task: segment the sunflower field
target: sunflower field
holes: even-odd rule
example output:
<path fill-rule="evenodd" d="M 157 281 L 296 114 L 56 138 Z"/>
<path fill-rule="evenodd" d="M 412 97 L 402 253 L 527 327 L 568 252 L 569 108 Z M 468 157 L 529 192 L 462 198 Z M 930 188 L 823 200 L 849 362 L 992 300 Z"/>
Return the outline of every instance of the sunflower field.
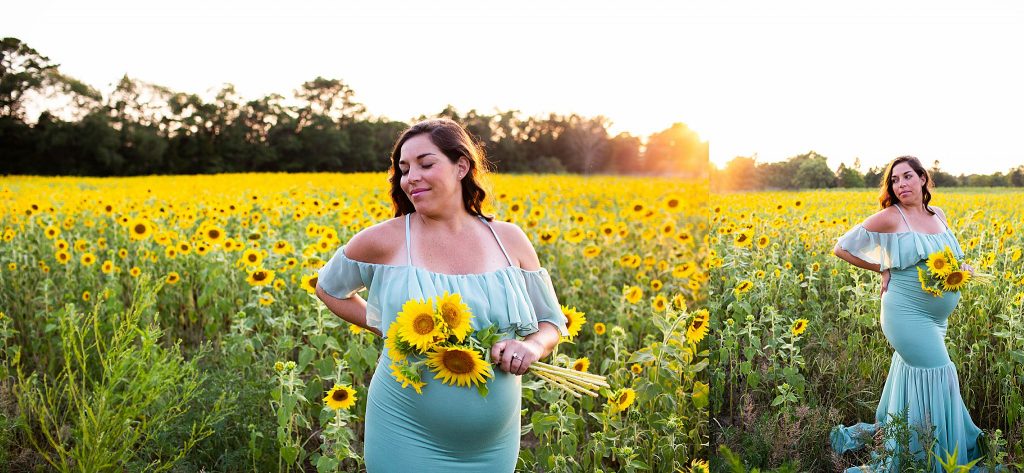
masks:
<path fill-rule="evenodd" d="M 710 361 L 712 442 L 730 448 L 748 465 L 791 471 L 834 471 L 866 463 L 868 453 L 838 457 L 829 450 L 828 435 L 832 426 L 873 420 L 893 352 L 879 326 L 881 277 L 853 266 L 832 255 L 833 245 L 842 234 L 878 210 L 875 191 L 848 191 L 768 192 L 712 195 L 710 208 L 708 309 L 712 312 Z M 975 423 L 986 432 L 989 455 L 983 466 L 1023 464 L 1024 458 L 1024 265 L 1021 260 L 1024 242 L 1019 216 L 1024 213 L 1024 194 L 1007 190 L 937 189 L 932 204 L 942 208 L 965 253 L 966 262 L 992 279 L 969 283 L 949 321 L 946 344 L 959 375 L 962 396 Z"/>
<path fill-rule="evenodd" d="M 242 174 L 108 179 L 0 177 L 0 463 L 13 470 L 100 471 L 360 471 L 366 390 L 383 342 L 373 334 L 345 324 L 312 295 L 318 270 L 356 231 L 392 217 L 385 174 Z M 531 374 L 523 377 L 523 432 L 520 471 L 704 471 L 708 454 L 709 356 L 711 337 L 735 336 L 746 322 L 716 329 L 705 307 L 708 284 L 721 287 L 707 272 L 708 193 L 706 184 L 651 178 L 492 175 L 485 213 L 519 224 L 530 237 L 552 278 L 572 333 L 546 361 L 555 366 L 604 375 L 610 385 L 596 397 L 577 398 Z M 1014 302 L 1001 282 L 968 310 L 990 325 L 970 324 L 950 338 L 978 343 L 976 363 L 998 363 L 1010 350 L 1020 350 L 1020 334 L 994 312 Z M 973 392 L 964 394 L 973 405 L 1021 406 L 1007 402 L 1019 367 L 985 365 L 1001 377 L 980 377 L 973 364 L 962 372 Z M 995 252 L 993 271 L 1006 267 L 1007 254 L 991 236 L 1014 209 L 999 199 L 975 220 L 960 207 L 949 210 L 978 232 L 978 251 Z M 811 254 L 772 236 L 773 254 L 803 268 Z M 732 208 L 717 224 L 772 223 L 752 211 L 741 215 Z M 769 269 L 770 279 L 795 292 L 802 282 Z M 807 312 L 808 327 L 799 344 L 813 334 L 822 334 L 822 319 Z M 843 272 L 835 277 L 857 291 L 857 276 Z M 755 279 L 749 297 L 769 297 L 759 288 L 767 280 Z M 717 255 L 730 267 L 738 261 L 719 248 Z M 728 370 L 716 369 L 719 395 Z M 980 420 L 994 427 L 1004 410 Z M 809 396 L 809 386 L 792 391 L 802 399 Z M 1004 243 L 1020 246 L 1019 235 L 1011 235 Z M 835 265 L 820 256 L 824 274 Z M 765 376 L 762 389 L 778 380 Z M 863 343 L 874 342 L 864 328 Z M 798 375 L 812 369 L 799 364 Z"/>

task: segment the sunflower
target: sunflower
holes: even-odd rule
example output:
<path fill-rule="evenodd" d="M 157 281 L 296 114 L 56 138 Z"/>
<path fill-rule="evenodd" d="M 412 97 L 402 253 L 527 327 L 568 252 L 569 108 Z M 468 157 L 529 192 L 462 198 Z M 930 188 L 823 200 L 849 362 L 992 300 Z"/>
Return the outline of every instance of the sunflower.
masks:
<path fill-rule="evenodd" d="M 583 357 L 578 359 L 574 361 L 571 368 L 576 371 L 585 372 L 589 371 L 590 361 L 587 357 Z"/>
<path fill-rule="evenodd" d="M 207 226 L 203 231 L 203 235 L 207 241 L 212 244 L 216 244 L 221 242 L 224 238 L 224 231 L 220 228 L 216 226 Z"/>
<path fill-rule="evenodd" d="M 258 266 L 262 262 L 263 258 L 262 254 L 256 249 L 251 248 L 244 251 L 241 260 L 244 264 L 252 266 Z"/>
<path fill-rule="evenodd" d="M 434 344 L 436 339 L 443 337 L 441 330 L 442 322 L 434 312 L 432 303 L 428 301 L 416 300 L 408 300 L 402 308 L 393 324 L 398 324 L 400 338 L 421 352 L 425 352 Z"/>
<path fill-rule="evenodd" d="M 627 301 L 634 304 L 638 302 L 643 296 L 643 291 L 640 287 L 634 286 L 627 286 L 624 290 L 624 296 Z"/>
<path fill-rule="evenodd" d="M 593 327 L 593 329 L 596 335 L 604 335 L 606 332 L 606 327 L 604 323 L 600 322 L 596 322 Z"/>
<path fill-rule="evenodd" d="M 690 473 L 710 473 L 709 463 L 705 460 L 699 460 L 695 459 L 691 461 L 690 469 Z"/>
<path fill-rule="evenodd" d="M 701 309 L 694 312 L 686 333 L 686 338 L 689 343 L 699 343 L 705 336 L 708 330 L 708 324 L 709 312 L 705 309 Z"/>
<path fill-rule="evenodd" d="M 132 266 L 134 267 L 130 268 L 129 273 L 131 277 L 136 278 L 140 276 L 141 274 L 141 269 L 137 266 Z"/>
<path fill-rule="evenodd" d="M 420 377 L 418 372 L 405 363 L 397 363 L 393 362 L 390 366 L 392 370 L 391 374 L 395 377 L 396 381 L 402 383 L 402 388 L 405 388 L 411 385 L 418 394 L 422 394 L 422 388 L 426 383 L 420 380 Z"/>
<path fill-rule="evenodd" d="M 959 291 L 971 278 L 971 274 L 966 271 L 958 271 L 950 271 L 943 279 L 941 282 L 942 289 L 945 291 Z"/>
<path fill-rule="evenodd" d="M 945 252 L 942 251 L 931 254 L 926 262 L 927 266 L 933 275 L 943 278 L 950 274 L 953 268 L 951 262 L 949 261 Z"/>
<path fill-rule="evenodd" d="M 288 254 L 293 250 L 292 246 L 288 241 L 284 240 L 279 240 L 273 245 L 272 250 L 275 254 Z"/>
<path fill-rule="evenodd" d="M 681 208 L 682 201 L 682 197 L 678 195 L 670 195 L 665 197 L 662 203 L 664 208 L 669 211 L 675 211 Z"/>
<path fill-rule="evenodd" d="M 806 319 L 798 319 L 792 324 L 791 331 L 794 337 L 801 335 L 806 329 L 809 321 Z"/>
<path fill-rule="evenodd" d="M 662 312 L 667 308 L 668 304 L 668 299 L 662 295 L 658 295 L 652 302 L 652 308 L 657 312 Z"/>
<path fill-rule="evenodd" d="M 247 278 L 247 282 L 252 286 L 264 286 L 271 283 L 275 277 L 275 271 L 264 269 L 257 269 L 252 271 Z"/>
<path fill-rule="evenodd" d="M 478 351 L 468 347 L 454 345 L 446 347 L 442 346 L 435 346 L 427 356 L 426 365 L 436 373 L 435 379 L 441 379 L 445 384 L 461 386 L 476 386 L 486 382 L 485 377 L 494 378 L 489 365 L 481 357 Z"/>
<path fill-rule="evenodd" d="M 734 288 L 734 293 L 737 299 L 742 295 L 748 292 L 753 288 L 754 284 L 749 280 L 743 280 Z"/>
<path fill-rule="evenodd" d="M 318 282 L 318 274 L 310 274 L 302 277 L 301 285 L 303 289 L 307 292 L 311 294 L 315 293 L 316 286 Z"/>
<path fill-rule="evenodd" d="M 638 375 L 642 374 L 643 370 L 643 368 L 640 364 L 636 363 L 635 363 L 630 366 L 630 370 L 633 374 Z"/>
<path fill-rule="evenodd" d="M 342 385 L 335 385 L 327 394 L 323 400 L 326 404 L 328 408 L 336 410 L 341 409 L 349 409 L 354 405 L 357 399 L 355 390 L 348 386 Z"/>
<path fill-rule="evenodd" d="M 55 255 L 56 260 L 61 264 L 67 264 L 71 260 L 71 256 L 68 252 L 63 250 L 59 250 Z"/>
<path fill-rule="evenodd" d="M 601 247 L 590 245 L 583 248 L 583 256 L 587 258 L 593 258 L 601 254 Z"/>
<path fill-rule="evenodd" d="M 681 279 L 689 276 L 693 274 L 696 269 L 697 265 L 693 263 L 688 262 L 678 264 L 673 268 L 672 275 L 674 278 Z"/>
<path fill-rule="evenodd" d="M 176 272 L 173 271 L 168 274 L 166 278 L 166 282 L 169 284 L 176 284 L 180 279 L 180 275 Z"/>
<path fill-rule="evenodd" d="M 413 353 L 413 348 L 399 336 L 399 324 L 395 323 L 390 323 L 384 342 L 385 346 L 388 350 L 389 358 L 394 361 L 404 361 L 409 355 Z"/>
<path fill-rule="evenodd" d="M 81 256 L 80 260 L 82 265 L 89 266 L 96 262 L 96 257 L 91 253 L 85 253 Z"/>
<path fill-rule="evenodd" d="M 620 412 L 626 409 L 635 401 L 636 395 L 635 391 L 630 388 L 624 388 L 616 392 L 611 400 L 613 408 L 613 412 Z"/>
<path fill-rule="evenodd" d="M 459 294 L 450 294 L 446 291 L 443 296 L 439 297 L 436 304 L 438 312 L 445 324 L 446 332 L 455 337 L 461 343 L 471 331 L 470 320 L 473 316 L 468 306 L 461 299 Z"/>
<path fill-rule="evenodd" d="M 272 294 L 264 293 L 259 296 L 258 303 L 263 306 L 268 306 L 272 304 L 275 300 Z"/>
<path fill-rule="evenodd" d="M 738 247 L 743 248 L 748 247 L 752 244 L 753 240 L 752 231 L 748 230 L 746 230 L 737 233 L 734 238 L 734 244 Z"/>
<path fill-rule="evenodd" d="M 561 309 L 562 314 L 566 317 L 566 329 L 568 333 L 568 339 L 571 340 L 578 335 L 582 327 L 586 324 L 587 320 L 585 314 L 579 311 L 574 307 L 569 307 L 562 304 Z"/>
<path fill-rule="evenodd" d="M 143 240 L 148 238 L 152 235 L 154 228 L 153 224 L 146 219 L 142 218 L 137 218 L 130 221 L 127 226 L 130 236 L 132 240 Z"/>

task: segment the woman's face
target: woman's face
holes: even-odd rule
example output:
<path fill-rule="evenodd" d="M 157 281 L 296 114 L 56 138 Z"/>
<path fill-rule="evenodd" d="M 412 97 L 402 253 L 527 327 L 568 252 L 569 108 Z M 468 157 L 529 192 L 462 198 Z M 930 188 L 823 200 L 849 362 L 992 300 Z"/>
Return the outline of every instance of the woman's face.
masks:
<path fill-rule="evenodd" d="M 892 168 L 891 186 L 893 191 L 901 203 L 917 203 L 922 201 L 922 190 L 925 183 L 924 178 L 918 175 L 907 162 L 902 162 Z"/>
<path fill-rule="evenodd" d="M 455 209 L 462 208 L 462 197 L 461 178 L 468 170 L 468 159 L 463 157 L 456 163 L 452 163 L 448 157 L 432 142 L 427 134 L 419 134 L 405 141 L 400 149 L 399 170 L 401 175 L 400 186 L 418 212 L 429 214 L 437 214 Z"/>

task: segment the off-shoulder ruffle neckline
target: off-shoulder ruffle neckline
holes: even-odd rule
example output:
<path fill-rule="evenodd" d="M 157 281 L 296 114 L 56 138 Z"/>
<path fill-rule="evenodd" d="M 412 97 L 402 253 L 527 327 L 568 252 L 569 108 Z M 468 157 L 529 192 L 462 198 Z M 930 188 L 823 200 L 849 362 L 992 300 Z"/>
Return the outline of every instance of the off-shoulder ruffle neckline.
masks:
<path fill-rule="evenodd" d="M 481 277 L 494 275 L 511 270 L 517 270 L 522 273 L 527 274 L 542 274 L 547 272 L 545 268 L 541 268 L 536 270 L 529 270 L 516 266 L 506 266 L 490 271 L 480 273 L 458 274 L 452 274 L 433 271 L 414 265 L 396 265 L 381 263 L 373 263 L 356 260 L 349 258 L 344 252 L 344 247 L 341 248 L 341 256 L 345 259 L 361 266 L 380 267 L 396 269 L 410 268 L 434 276 L 441 276 L 457 278 L 465 278 L 479 276 Z"/>
<path fill-rule="evenodd" d="M 879 235 L 892 235 L 897 236 L 907 234 L 915 234 L 925 236 L 940 236 L 949 233 L 951 233 L 950 229 L 946 228 L 942 231 L 938 233 L 928 233 L 911 230 L 904 231 L 900 232 L 877 232 L 871 231 L 867 229 L 862 225 L 857 225 L 866 232 Z"/>

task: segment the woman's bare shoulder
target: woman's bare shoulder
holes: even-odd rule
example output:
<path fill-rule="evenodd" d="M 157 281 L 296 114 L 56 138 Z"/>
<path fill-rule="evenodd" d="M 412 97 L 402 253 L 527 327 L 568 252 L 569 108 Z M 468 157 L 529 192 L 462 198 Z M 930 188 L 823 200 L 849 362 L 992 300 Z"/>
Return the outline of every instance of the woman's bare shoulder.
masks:
<path fill-rule="evenodd" d="M 938 207 L 934 206 L 929 206 L 939 217 L 948 227 L 948 219 L 946 215 L 942 209 Z"/>
<path fill-rule="evenodd" d="M 898 209 L 893 206 L 890 206 L 875 213 L 863 221 L 861 225 L 868 231 L 879 233 L 892 233 L 900 231 L 902 220 Z"/>
<path fill-rule="evenodd" d="M 401 250 L 405 238 L 404 217 L 397 217 L 376 224 L 362 230 L 352 237 L 345 246 L 345 256 L 352 260 L 375 264 L 388 264 L 395 253 Z"/>
<path fill-rule="evenodd" d="M 490 223 L 501 240 L 511 259 L 522 268 L 528 270 L 535 270 L 540 269 L 539 259 L 533 246 L 525 232 L 517 225 L 513 223 L 495 220 Z"/>

